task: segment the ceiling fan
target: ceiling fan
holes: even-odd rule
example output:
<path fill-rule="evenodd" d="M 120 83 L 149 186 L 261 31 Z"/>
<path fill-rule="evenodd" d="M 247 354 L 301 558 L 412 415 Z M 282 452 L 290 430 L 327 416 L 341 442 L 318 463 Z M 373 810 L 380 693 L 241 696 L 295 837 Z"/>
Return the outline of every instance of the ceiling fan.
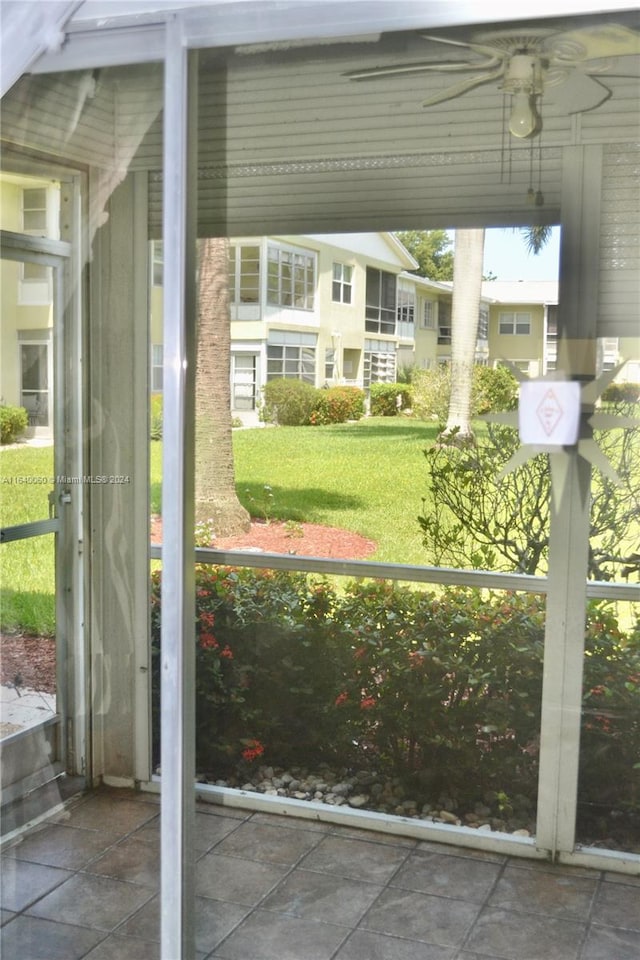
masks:
<path fill-rule="evenodd" d="M 539 97 L 550 88 L 563 87 L 553 98 L 570 114 L 596 109 L 612 95 L 612 90 L 597 77 L 634 77 L 638 74 L 619 73 L 615 58 L 640 54 L 640 33 L 618 24 L 606 24 L 562 32 L 543 27 L 523 28 L 522 32 L 503 30 L 479 33 L 469 42 L 421 33 L 422 39 L 468 49 L 484 59 L 416 62 L 349 72 L 344 75 L 356 81 L 403 74 L 435 72 L 449 73 L 472 72 L 469 76 L 439 91 L 424 101 L 423 106 L 428 107 L 460 96 L 480 85 L 496 81 L 501 89 L 512 97 L 509 130 L 516 138 L 534 137 L 541 130 L 541 119 L 538 112 Z"/>

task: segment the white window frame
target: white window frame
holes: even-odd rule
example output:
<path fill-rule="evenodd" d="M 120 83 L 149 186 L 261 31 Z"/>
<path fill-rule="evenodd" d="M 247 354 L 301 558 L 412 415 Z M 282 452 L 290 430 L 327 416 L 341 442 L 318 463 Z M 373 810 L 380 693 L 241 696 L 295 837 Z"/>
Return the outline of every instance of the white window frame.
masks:
<path fill-rule="evenodd" d="M 397 309 L 397 292 L 398 286 L 397 275 L 368 265 L 366 271 L 365 316 L 365 330 L 369 333 L 396 336 Z M 389 302 L 385 302 L 385 295 L 391 285 L 393 289 L 393 307 Z"/>
<path fill-rule="evenodd" d="M 414 336 L 417 301 L 415 287 L 407 281 L 400 278 L 397 284 L 396 299 L 396 331 L 400 337 L 411 338 Z"/>
<path fill-rule="evenodd" d="M 435 329 L 436 309 L 435 311 L 436 301 L 429 299 L 425 299 L 423 302 L 422 317 L 422 328 L 431 330 Z"/>
<path fill-rule="evenodd" d="M 332 302 L 350 305 L 353 303 L 353 266 L 349 264 L 334 260 L 332 270 Z"/>
<path fill-rule="evenodd" d="M 261 249 L 259 240 L 249 243 L 232 243 L 229 247 L 229 286 L 230 302 L 235 305 L 244 304 L 254 305 L 260 303 L 261 279 Z M 245 256 L 249 250 L 256 251 L 256 255 L 251 257 Z M 249 291 L 254 295 L 248 296 Z M 254 265 L 253 269 L 249 268 Z"/>
<path fill-rule="evenodd" d="M 311 312 L 314 308 L 317 268 L 317 253 L 311 250 L 270 242 L 267 247 L 267 304 L 278 308 L 301 310 Z"/>
<path fill-rule="evenodd" d="M 528 311 L 501 311 L 499 315 L 499 335 L 508 335 L 527 336 L 531 334 L 531 313 Z"/>

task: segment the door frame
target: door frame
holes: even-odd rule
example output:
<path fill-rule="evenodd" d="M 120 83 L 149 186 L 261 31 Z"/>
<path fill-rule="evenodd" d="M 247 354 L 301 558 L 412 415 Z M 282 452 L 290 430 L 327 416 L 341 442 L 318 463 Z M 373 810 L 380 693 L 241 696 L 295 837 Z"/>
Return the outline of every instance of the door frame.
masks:
<path fill-rule="evenodd" d="M 81 403 L 81 339 L 74 284 L 76 277 L 72 243 L 2 230 L 0 234 L 0 258 L 18 263 L 31 262 L 51 267 L 53 309 L 50 345 L 52 351 L 53 383 L 50 389 L 54 450 L 54 472 L 50 501 L 50 517 L 0 530 L 0 542 L 6 543 L 53 533 L 55 545 L 56 687 L 56 715 L 2 740 L 3 766 L 18 771 L 13 781 L 2 785 L 2 806 L 27 807 L 28 819 L 41 814 L 66 792 L 59 780 L 68 775 L 75 791 L 81 784 L 87 768 L 87 730 L 84 637 L 82 539 L 83 496 L 82 445 L 68 443 L 69 435 L 76 423 Z M 6 818 L 7 830 L 19 825 L 20 812 Z M 42 787 L 42 805 L 33 806 L 31 795 Z"/>

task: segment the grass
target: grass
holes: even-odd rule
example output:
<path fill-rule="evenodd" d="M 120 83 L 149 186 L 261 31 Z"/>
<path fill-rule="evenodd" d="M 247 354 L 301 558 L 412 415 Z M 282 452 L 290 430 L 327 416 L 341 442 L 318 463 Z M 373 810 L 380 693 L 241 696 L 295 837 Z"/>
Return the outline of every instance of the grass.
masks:
<path fill-rule="evenodd" d="M 359 533 L 378 544 L 373 560 L 425 565 L 433 561 L 423 543 L 417 519 L 424 497 L 429 495 L 424 450 L 436 438 L 437 426 L 416 420 L 389 418 L 369 418 L 354 424 L 317 427 L 287 427 L 234 431 L 234 449 L 237 489 L 240 500 L 253 516 L 326 524 Z M 41 539 L 53 544 L 51 537 L 5 545 L 2 549 L 3 598 L 0 621 L 5 626 L 20 625 L 28 631 L 51 631 L 53 623 L 53 551 L 40 546 Z M 0 485 L 0 516 L 3 526 L 48 517 L 47 494 L 51 485 L 18 482 L 18 477 L 50 477 L 52 472 L 52 448 L 26 448 L 0 452 L 0 475 L 7 481 Z M 161 513 L 161 442 L 151 442 L 150 510 Z"/>
<path fill-rule="evenodd" d="M 240 500 L 253 517 L 316 523 L 338 527 L 358 533 L 377 542 L 378 549 L 371 559 L 412 564 L 428 563 L 417 519 L 426 491 L 426 472 L 423 451 L 435 438 L 438 426 L 418 421 L 386 418 L 370 418 L 357 423 L 318 427 L 285 427 L 237 431 L 233 434 L 237 492 Z M 161 465 L 161 442 L 151 444 L 152 511 L 160 513 Z"/>
<path fill-rule="evenodd" d="M 29 633 L 53 634 L 55 630 L 54 577 L 54 535 L 49 535 L 3 544 L 0 550 L 0 580 L 2 587 L 0 598 L 0 624 L 3 629 L 23 631 Z M 48 493 L 52 489 L 53 461 L 53 447 L 19 447 L 0 451 L 0 526 L 10 526 L 47 518 L 49 514 Z"/>
<path fill-rule="evenodd" d="M 428 563 L 417 520 L 427 485 L 422 451 L 435 437 L 437 427 L 419 421 L 373 418 L 354 424 L 319 427 L 244 430 L 233 432 L 237 488 L 240 499 L 252 515 L 325 524 L 360 533 L 379 545 L 372 559 L 389 562 Z M 52 634 L 55 628 L 53 596 L 54 576 L 53 537 L 42 537 L 3 545 L 0 560 L 3 585 L 0 622 L 4 628 Z M 47 518 L 53 449 L 25 447 L 0 451 L 0 522 L 7 526 Z M 162 444 L 151 442 L 151 512 L 160 512 Z M 48 482 L 24 482 L 23 478 L 44 479 Z M 264 488 L 271 487 L 270 497 Z"/>
<path fill-rule="evenodd" d="M 252 515 L 261 515 L 265 505 L 265 484 L 272 489 L 269 510 L 271 518 L 297 520 L 339 527 L 356 532 L 377 542 L 378 548 L 372 559 L 390 562 L 427 563 L 417 519 L 426 490 L 426 465 L 422 451 L 435 439 L 437 426 L 418 421 L 377 418 L 370 418 L 357 423 L 320 427 L 286 427 L 235 432 L 234 437 L 236 484 L 240 500 Z"/>

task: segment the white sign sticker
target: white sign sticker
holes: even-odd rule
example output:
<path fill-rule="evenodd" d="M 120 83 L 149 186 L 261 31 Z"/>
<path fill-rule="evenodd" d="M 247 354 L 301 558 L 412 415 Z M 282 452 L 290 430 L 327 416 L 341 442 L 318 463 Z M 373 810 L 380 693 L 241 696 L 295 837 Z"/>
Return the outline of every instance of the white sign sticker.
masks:
<path fill-rule="evenodd" d="M 520 385 L 519 414 L 519 430 L 521 443 L 539 446 L 558 446 L 573 445 L 578 441 L 581 402 L 581 389 L 579 381 L 572 381 L 527 380 Z"/>

